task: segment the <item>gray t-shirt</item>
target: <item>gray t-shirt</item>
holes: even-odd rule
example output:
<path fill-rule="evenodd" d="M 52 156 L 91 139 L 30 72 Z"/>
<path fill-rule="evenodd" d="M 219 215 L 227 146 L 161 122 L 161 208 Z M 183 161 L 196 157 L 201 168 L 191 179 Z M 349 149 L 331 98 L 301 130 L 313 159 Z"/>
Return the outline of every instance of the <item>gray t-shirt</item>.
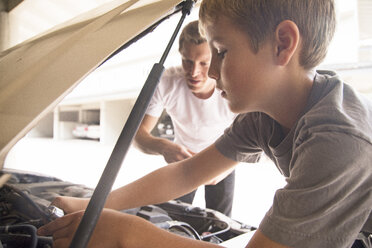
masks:
<path fill-rule="evenodd" d="M 226 157 L 243 162 L 255 162 L 263 151 L 272 159 L 279 170 L 286 178 L 287 185 L 282 189 L 276 191 L 272 206 L 260 224 L 259 229 L 269 238 L 279 243 L 292 247 L 342 248 L 350 247 L 361 230 L 371 232 L 372 228 L 371 210 L 372 202 L 372 103 L 357 93 L 349 86 L 341 82 L 334 73 L 322 71 L 317 73 L 309 100 L 304 112 L 289 133 L 285 136 L 281 130 L 280 125 L 266 114 L 256 112 L 238 115 L 232 126 L 215 143 L 218 150 Z"/>

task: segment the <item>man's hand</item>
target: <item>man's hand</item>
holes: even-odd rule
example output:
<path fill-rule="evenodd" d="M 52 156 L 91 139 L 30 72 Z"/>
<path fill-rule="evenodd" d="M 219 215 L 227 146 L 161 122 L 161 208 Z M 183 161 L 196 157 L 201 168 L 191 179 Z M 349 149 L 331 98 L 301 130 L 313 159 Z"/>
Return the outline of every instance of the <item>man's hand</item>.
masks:
<path fill-rule="evenodd" d="M 188 158 L 194 155 L 195 153 L 192 152 L 186 148 L 182 146 L 169 141 L 170 142 L 162 142 L 162 149 L 160 153 L 162 154 L 167 163 L 171 163 L 183 160 Z"/>
<path fill-rule="evenodd" d="M 82 210 L 85 210 L 88 204 L 90 199 L 86 198 L 79 198 L 63 196 L 60 196 L 55 198 L 51 205 L 58 207 L 63 210 L 66 214 Z"/>
<path fill-rule="evenodd" d="M 176 144 L 169 140 L 164 138 L 154 137 L 151 133 L 151 131 L 155 126 L 159 118 L 148 115 L 145 115 L 139 127 L 136 135 L 134 139 L 134 144 L 137 148 L 146 153 L 151 154 L 159 154 L 163 156 L 166 162 L 170 163 L 179 161 L 190 157 L 195 154 L 190 151 L 184 147 Z"/>
<path fill-rule="evenodd" d="M 125 219 L 126 215 L 114 210 L 103 209 L 102 213 L 96 226 L 92 236 L 88 245 L 89 248 L 98 247 L 120 247 L 120 243 L 124 234 L 124 219 L 130 226 L 130 222 Z M 53 248 L 67 247 L 69 246 L 76 230 L 85 212 L 81 211 L 70 214 L 64 216 L 39 228 L 37 234 L 43 236 L 53 236 Z"/>

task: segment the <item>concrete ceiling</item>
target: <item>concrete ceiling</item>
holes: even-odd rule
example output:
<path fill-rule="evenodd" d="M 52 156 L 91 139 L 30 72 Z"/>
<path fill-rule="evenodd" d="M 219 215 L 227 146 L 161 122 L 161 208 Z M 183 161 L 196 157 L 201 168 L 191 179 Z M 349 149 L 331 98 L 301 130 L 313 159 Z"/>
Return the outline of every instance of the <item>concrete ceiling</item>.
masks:
<path fill-rule="evenodd" d="M 0 11 L 4 11 L 9 12 L 19 4 L 24 1 L 22 0 L 0 0 Z"/>
<path fill-rule="evenodd" d="M 25 1 L 21 0 L 0 0 L 0 9 L 9 13 L 9 40 L 6 44 L 7 48 L 49 29 L 54 26 L 64 22 L 81 14 L 111 1 L 113 0 L 29 0 Z"/>

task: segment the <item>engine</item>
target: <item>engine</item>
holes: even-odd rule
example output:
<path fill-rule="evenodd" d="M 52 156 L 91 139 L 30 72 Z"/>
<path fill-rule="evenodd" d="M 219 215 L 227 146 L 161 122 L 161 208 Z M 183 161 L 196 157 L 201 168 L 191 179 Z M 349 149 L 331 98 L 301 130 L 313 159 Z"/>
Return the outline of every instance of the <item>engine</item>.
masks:
<path fill-rule="evenodd" d="M 84 186 L 63 181 L 56 178 L 47 176 L 13 171 L 1 171 L 0 176 L 5 173 L 10 174 L 11 178 L 0 189 L 0 243 L 4 248 L 33 247 L 43 248 L 52 247 L 52 237 L 37 236 L 36 232 L 37 228 L 63 215 L 63 212 L 59 209 L 50 205 L 54 198 L 58 196 L 87 197 L 91 197 L 93 190 Z M 203 209 L 186 203 L 175 201 L 170 201 L 156 205 L 149 205 L 122 211 L 145 219 L 157 226 L 170 232 L 193 239 L 214 243 L 218 244 L 242 234 L 255 230 L 256 228 L 242 223 L 232 219 L 216 211 L 209 209 Z"/>

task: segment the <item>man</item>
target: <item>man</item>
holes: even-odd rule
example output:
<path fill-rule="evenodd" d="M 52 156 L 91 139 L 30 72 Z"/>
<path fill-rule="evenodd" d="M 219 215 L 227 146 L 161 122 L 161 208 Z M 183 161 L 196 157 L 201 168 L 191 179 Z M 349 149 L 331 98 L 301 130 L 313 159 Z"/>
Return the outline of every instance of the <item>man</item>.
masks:
<path fill-rule="evenodd" d="M 190 157 L 212 144 L 232 122 L 235 115 L 229 109 L 227 103 L 216 89 L 215 81 L 207 76 L 211 57 L 210 50 L 206 41 L 199 33 L 198 21 L 194 21 L 185 26 L 179 38 L 179 51 L 182 57 L 182 67 L 175 67 L 167 69 L 164 73 L 151 101 L 135 138 L 135 145 L 145 153 L 162 155 L 168 163 L 176 162 Z M 205 185 L 205 195 L 206 207 L 222 212 L 227 216 L 231 216 L 234 191 L 234 184 L 235 174 L 233 172 L 220 182 L 221 177 L 211 181 L 209 185 Z M 171 118 L 174 126 L 175 138 L 173 142 L 167 139 L 153 136 L 151 133 L 164 109 Z M 191 204 L 195 195 L 195 191 L 177 199 Z"/>

